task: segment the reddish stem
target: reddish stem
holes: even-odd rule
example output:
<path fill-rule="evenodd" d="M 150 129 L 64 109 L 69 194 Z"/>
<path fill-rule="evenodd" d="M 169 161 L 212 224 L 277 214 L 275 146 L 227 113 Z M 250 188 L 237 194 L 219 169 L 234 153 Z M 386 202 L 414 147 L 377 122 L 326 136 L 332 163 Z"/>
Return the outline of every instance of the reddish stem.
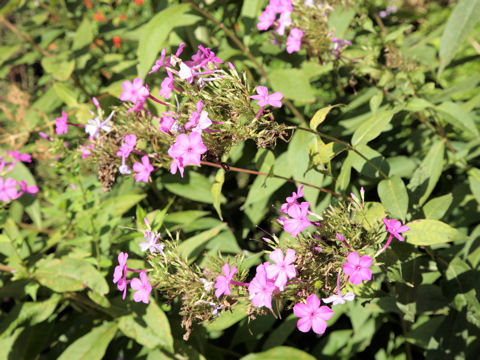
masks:
<path fill-rule="evenodd" d="M 242 286 L 249 286 L 249 283 L 246 283 L 234 281 L 233 280 L 229 282 L 232 284 Z"/>
<path fill-rule="evenodd" d="M 85 128 L 87 126 L 83 124 L 79 124 L 67 122 L 67 126 L 68 125 L 79 127 Z"/>

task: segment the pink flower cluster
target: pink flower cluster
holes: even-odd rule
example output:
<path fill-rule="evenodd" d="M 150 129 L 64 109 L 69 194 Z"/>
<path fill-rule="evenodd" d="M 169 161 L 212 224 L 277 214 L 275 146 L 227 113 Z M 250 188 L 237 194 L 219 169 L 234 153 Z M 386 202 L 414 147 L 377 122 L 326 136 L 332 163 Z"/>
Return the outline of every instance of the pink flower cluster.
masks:
<path fill-rule="evenodd" d="M 310 202 L 303 202 L 299 203 L 297 200 L 303 196 L 303 186 L 299 186 L 297 193 L 293 192 L 291 197 L 286 198 L 286 203 L 282 204 L 280 211 L 288 215 L 290 217 L 282 217 L 277 220 L 283 226 L 285 231 L 289 233 L 294 237 L 297 237 L 299 233 L 308 227 L 314 224 L 306 217 L 310 213 L 309 210 Z"/>
<path fill-rule="evenodd" d="M 123 291 L 123 295 L 122 298 L 125 299 L 128 286 L 130 283 L 130 287 L 135 291 L 133 298 L 135 302 L 142 302 L 148 305 L 151 291 L 152 291 L 152 287 L 145 271 L 141 270 L 136 270 L 128 268 L 127 265 L 128 253 L 121 252 L 118 256 L 118 261 L 119 265 L 115 267 L 113 278 L 113 283 L 117 285 L 118 290 Z M 139 278 L 135 278 L 131 280 L 127 280 L 127 275 L 129 271 L 132 272 L 139 273 Z"/>
<path fill-rule="evenodd" d="M 292 22 L 291 17 L 293 10 L 292 0 L 270 0 L 267 6 L 260 16 L 257 26 L 258 30 L 268 30 L 273 25 L 275 25 L 275 30 L 278 35 L 283 36 L 285 35 L 285 31 L 287 27 L 291 26 Z M 304 33 L 301 29 L 296 28 L 292 28 L 287 38 L 287 52 L 290 53 L 300 51 L 302 40 Z M 277 15 L 279 15 L 278 20 Z"/>
<path fill-rule="evenodd" d="M 21 153 L 15 150 L 5 152 L 5 156 L 0 156 L 0 201 L 6 202 L 17 199 L 25 193 L 34 194 L 38 192 L 38 187 L 35 185 L 28 185 L 25 180 L 17 181 L 10 177 L 6 177 L 4 176 L 14 169 L 18 162 L 32 162 L 31 155 L 26 153 Z"/>

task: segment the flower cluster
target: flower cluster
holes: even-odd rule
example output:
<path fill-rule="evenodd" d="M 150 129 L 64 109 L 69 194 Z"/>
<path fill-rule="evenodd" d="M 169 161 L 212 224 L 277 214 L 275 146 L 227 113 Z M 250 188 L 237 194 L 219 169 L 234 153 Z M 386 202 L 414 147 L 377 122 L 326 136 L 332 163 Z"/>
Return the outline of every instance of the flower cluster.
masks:
<path fill-rule="evenodd" d="M 30 163 L 32 160 L 30 154 L 20 152 L 16 150 L 5 151 L 7 152 L 2 157 L 0 154 L 0 201 L 5 202 L 17 199 L 26 193 L 30 194 L 34 194 L 38 192 L 38 187 L 35 185 L 28 185 L 25 180 L 17 181 L 11 177 L 5 176 L 14 169 L 19 162 L 26 162 Z"/>
<path fill-rule="evenodd" d="M 127 265 L 128 253 L 121 252 L 118 256 L 118 263 L 120 264 L 115 267 L 113 278 L 113 283 L 117 285 L 118 290 L 123 291 L 123 299 L 125 299 L 129 283 L 130 287 L 135 291 L 133 298 L 135 302 L 142 302 L 148 305 L 150 295 L 152 288 L 147 275 L 145 271 L 141 270 L 136 270 L 128 268 Z M 129 271 L 135 273 L 139 273 L 139 278 L 135 278 L 131 280 L 127 280 L 127 275 Z"/>
<path fill-rule="evenodd" d="M 303 186 L 300 186 L 297 192 L 292 193 L 292 196 L 286 198 L 286 202 L 281 206 L 280 211 L 288 215 L 290 218 L 283 217 L 279 218 L 278 222 L 283 225 L 285 231 L 289 233 L 294 237 L 295 237 L 305 229 L 308 227 L 313 225 L 311 221 L 308 218 L 310 203 L 308 202 L 302 202 L 300 203 L 296 200 L 303 197 Z"/>

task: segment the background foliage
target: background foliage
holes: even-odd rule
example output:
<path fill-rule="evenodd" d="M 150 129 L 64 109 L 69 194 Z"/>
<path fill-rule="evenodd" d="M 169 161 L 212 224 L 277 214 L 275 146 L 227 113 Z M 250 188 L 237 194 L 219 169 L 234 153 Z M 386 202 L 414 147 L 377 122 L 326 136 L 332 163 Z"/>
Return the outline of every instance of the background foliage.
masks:
<path fill-rule="evenodd" d="M 479 265 L 480 261 L 480 54 L 480 0 L 441 1 L 415 0 L 396 1 L 400 11 L 382 20 L 377 14 L 388 5 L 386 1 L 367 0 L 336 8 L 329 16 L 329 26 L 336 35 L 353 43 L 343 54 L 348 61 L 321 62 L 304 51 L 292 56 L 270 43 L 270 34 L 257 31 L 256 20 L 267 3 L 262 0 L 193 2 L 167 1 L 6 1 L 0 9 L 0 79 L 2 148 L 32 153 L 35 161 L 27 167 L 19 164 L 10 176 L 40 186 L 37 197 L 26 196 L 0 208 L 0 274 L 1 288 L 0 359 L 73 359 L 242 358 L 249 359 L 374 358 L 378 359 L 447 358 L 474 358 L 480 351 Z M 233 62 L 253 82 L 284 93 L 286 105 L 274 114 L 277 121 L 316 130 L 327 136 L 297 130 L 288 143 L 280 141 L 274 149 L 258 149 L 249 141 L 235 148 L 226 160 L 232 165 L 271 173 L 325 187 L 347 196 L 365 187 L 368 213 L 372 221 L 379 221 L 386 213 L 410 225 L 406 243 L 392 243 L 393 251 L 382 255 L 374 277 L 375 285 L 354 302 L 338 306 L 323 337 L 298 332 L 294 315 L 281 320 L 268 315 L 249 323 L 242 309 L 221 315 L 216 322 L 197 328 L 188 342 L 183 341 L 176 302 L 151 301 L 148 306 L 123 300 L 111 281 L 117 254 L 123 250 L 135 255 L 140 268 L 144 262 L 137 245 L 143 234 L 121 226 L 143 229 L 143 216 L 172 232 L 179 231 L 182 251 L 202 267 L 206 254 L 245 254 L 251 266 L 259 263 L 265 247 L 259 227 L 287 239 L 275 221 L 279 205 L 295 186 L 284 180 L 203 168 L 187 171 L 184 179 L 160 172 L 144 187 L 129 179 L 120 179 L 110 192 L 103 192 L 95 174 L 96 168 L 82 161 L 74 150 L 82 131 L 74 128 L 66 146 L 59 138 L 50 143 L 38 136 L 39 130 L 54 136 L 54 123 L 63 108 L 78 124 L 88 121 L 91 97 L 97 96 L 104 107 L 117 104 L 123 80 L 145 76 L 164 45 L 174 49 L 183 41 L 191 54 L 199 44 L 211 47 L 222 60 Z M 305 197 L 318 214 L 336 199 L 316 189 L 304 188 Z"/>

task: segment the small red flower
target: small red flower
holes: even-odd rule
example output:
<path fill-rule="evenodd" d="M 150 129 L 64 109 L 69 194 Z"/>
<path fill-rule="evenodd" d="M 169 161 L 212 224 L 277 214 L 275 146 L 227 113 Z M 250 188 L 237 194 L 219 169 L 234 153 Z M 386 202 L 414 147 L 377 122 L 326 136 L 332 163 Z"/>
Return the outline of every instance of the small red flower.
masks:
<path fill-rule="evenodd" d="M 139 5 L 144 5 L 144 0 L 133 0 L 133 2 Z"/>
<path fill-rule="evenodd" d="M 119 18 L 119 20 L 123 21 L 127 20 L 127 15 L 125 14 L 120 14 L 118 18 Z"/>
<path fill-rule="evenodd" d="M 117 36 L 113 36 L 112 41 L 113 39 L 113 43 L 116 48 L 119 48 L 122 42 L 122 39 L 121 38 Z"/>
<path fill-rule="evenodd" d="M 101 22 L 105 22 L 106 20 L 106 19 L 103 15 L 103 14 L 102 10 L 98 10 L 96 14 L 94 14 L 93 19 L 94 21 Z"/>
<path fill-rule="evenodd" d="M 90 0 L 84 0 L 84 2 L 85 6 L 89 9 L 92 8 L 93 5 Z"/>

